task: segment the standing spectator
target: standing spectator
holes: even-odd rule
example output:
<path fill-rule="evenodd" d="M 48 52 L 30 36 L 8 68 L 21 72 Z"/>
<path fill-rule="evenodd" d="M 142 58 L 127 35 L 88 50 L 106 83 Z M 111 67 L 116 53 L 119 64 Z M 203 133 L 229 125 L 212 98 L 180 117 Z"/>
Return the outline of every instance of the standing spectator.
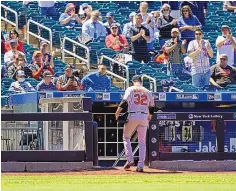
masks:
<path fill-rule="evenodd" d="M 179 29 L 181 32 L 181 38 L 187 40 L 187 45 L 192 40 L 194 40 L 195 36 L 195 32 L 196 30 L 201 28 L 202 26 L 197 17 L 194 15 L 193 14 L 190 7 L 188 6 L 183 6 L 181 10 L 181 16 L 178 20 L 178 25 Z"/>
<path fill-rule="evenodd" d="M 65 70 L 65 74 L 60 76 L 59 77 L 57 81 L 57 87 L 59 91 L 71 91 L 80 90 L 80 88 L 81 84 L 79 79 L 73 75 L 73 70 L 72 66 L 68 64 L 64 69 Z"/>
<path fill-rule="evenodd" d="M 92 11 L 91 14 L 91 18 L 85 22 L 82 26 L 82 33 L 84 33 L 90 36 L 91 38 L 96 39 L 100 38 L 101 37 L 105 37 L 106 35 L 106 29 L 103 24 L 99 21 L 98 20 L 100 15 L 99 11 Z"/>
<path fill-rule="evenodd" d="M 5 51 L 7 52 L 11 50 L 10 43 L 11 40 L 15 39 L 17 42 L 17 50 L 21 52 L 24 52 L 24 42 L 19 39 L 19 33 L 14 29 L 10 31 L 9 34 L 9 42 L 8 40 L 5 44 Z"/>
<path fill-rule="evenodd" d="M 142 16 L 142 25 L 149 30 L 149 37 L 150 37 L 148 41 L 147 42 L 148 51 L 152 50 L 154 49 L 153 45 L 154 37 L 154 19 L 152 15 L 153 14 L 148 14 L 148 3 L 144 2 L 142 2 L 141 4 L 140 2 L 140 5 L 139 9 L 140 13 Z"/>
<path fill-rule="evenodd" d="M 164 45 L 165 41 L 171 38 L 171 31 L 172 29 L 177 27 L 177 19 L 175 19 L 171 16 L 170 15 L 171 9 L 170 5 L 166 4 L 164 4 L 161 9 L 162 16 L 158 18 L 158 27 L 160 31 L 159 43 L 161 47 Z"/>
<path fill-rule="evenodd" d="M 43 74 L 43 80 L 36 86 L 36 90 L 39 91 L 57 91 L 57 90 L 56 86 L 52 83 L 52 78 L 53 76 L 51 72 L 49 71 L 45 71 Z"/>
<path fill-rule="evenodd" d="M 162 5 L 166 4 L 170 5 L 171 9 L 171 11 L 170 16 L 176 19 L 178 19 L 180 17 L 179 2 L 180 1 L 162 1 L 162 3 L 161 1 Z"/>
<path fill-rule="evenodd" d="M 120 28 L 120 24 L 119 24 L 115 21 L 114 14 L 112 12 L 108 12 L 106 15 L 107 22 L 105 23 L 104 24 L 105 28 L 106 27 L 107 34 L 110 35 L 111 33 L 111 26 L 113 23 L 117 23 L 118 29 L 118 34 L 121 34 L 122 33 Z"/>
<path fill-rule="evenodd" d="M 11 66 L 12 64 L 16 62 L 15 57 L 16 59 L 15 55 L 21 55 L 24 59 L 26 63 L 25 54 L 22 52 L 17 50 L 17 40 L 15 39 L 11 39 L 9 42 L 10 46 L 10 50 L 6 53 L 5 52 L 4 59 L 4 64 L 5 64 L 7 68 Z"/>
<path fill-rule="evenodd" d="M 106 46 L 108 48 L 110 48 L 116 51 L 121 51 L 128 48 L 129 46 L 128 42 L 124 35 L 118 33 L 118 27 L 119 27 L 117 23 L 113 23 L 111 26 L 111 34 L 107 36 L 105 40 Z"/>
<path fill-rule="evenodd" d="M 210 66 L 209 57 L 213 58 L 213 51 L 211 47 L 210 42 L 207 40 L 203 40 L 203 32 L 199 29 L 198 28 L 195 32 L 195 40 L 192 40 L 189 44 L 188 49 L 188 53 L 189 57 L 193 59 L 193 62 L 191 67 L 192 83 L 195 87 L 204 87 L 205 85 L 209 85 L 210 75 Z"/>
<path fill-rule="evenodd" d="M 179 32 L 178 28 L 173 28 L 171 32 L 171 34 L 172 38 L 166 42 L 164 46 L 166 53 L 168 53 L 169 57 L 169 63 L 167 73 L 169 75 L 171 75 L 171 73 L 175 75 L 183 72 L 183 66 L 182 68 L 183 58 L 183 54 L 187 53 L 186 52 L 186 47 L 185 49 L 186 41 L 186 40 L 181 41 L 179 38 Z"/>
<path fill-rule="evenodd" d="M 82 21 L 82 25 L 83 24 L 88 20 L 91 18 L 92 6 L 88 5 L 88 3 L 83 3 L 80 7 L 79 14 Z"/>
<path fill-rule="evenodd" d="M 216 64 L 211 67 L 211 76 L 210 80 L 211 84 L 217 87 L 225 87 L 229 84 L 236 84 L 236 68 L 231 66 L 227 64 L 228 59 L 226 54 L 222 54 L 219 56 L 220 60 L 219 64 Z"/>
<path fill-rule="evenodd" d="M 52 15 L 53 17 L 56 11 L 54 5 L 55 5 L 55 1 L 38 1 L 38 6 L 40 7 L 41 15 L 43 15 L 47 17 L 48 18 L 52 17 Z"/>
<path fill-rule="evenodd" d="M 149 56 L 147 47 L 147 43 L 150 39 L 149 30 L 142 25 L 142 15 L 140 14 L 136 14 L 135 17 L 135 23 L 130 29 L 130 34 L 132 49 L 133 59 L 138 61 L 140 62 L 144 61 L 143 62 L 147 63 L 149 60 Z"/>
<path fill-rule="evenodd" d="M 43 62 L 43 56 L 41 52 L 39 51 L 35 51 L 33 55 L 33 59 L 32 57 L 33 63 L 28 67 L 30 68 L 32 72 L 33 78 L 37 80 L 41 80 L 43 77 L 43 73 L 48 70 L 49 71 L 54 75 L 54 72 L 51 66 L 47 63 Z"/>
<path fill-rule="evenodd" d="M 13 81 L 9 88 L 9 90 L 13 90 L 17 92 L 15 93 L 23 93 L 31 91 L 35 91 L 35 90 L 32 85 L 28 82 L 25 81 L 25 75 L 24 71 L 21 70 L 17 71 L 16 79 L 18 80 L 14 82 Z"/>
<path fill-rule="evenodd" d="M 193 15 L 194 15 L 198 18 L 199 22 L 203 25 L 201 26 L 205 26 L 205 19 L 207 15 L 208 1 L 185 1 L 181 2 L 181 8 L 186 5 L 189 6 L 192 11 Z"/>
<path fill-rule="evenodd" d="M 223 10 L 227 10 L 229 12 L 236 12 L 236 1 L 225 1 L 223 6 Z"/>
<path fill-rule="evenodd" d="M 134 22 L 134 16 L 137 14 L 134 12 L 130 13 L 129 16 L 130 22 L 125 24 L 123 28 L 123 35 L 127 38 L 129 38 L 130 37 L 129 32 L 132 25 L 134 25 L 133 22 L 134 24 L 133 20 Z"/>
<path fill-rule="evenodd" d="M 227 25 L 222 25 L 221 29 L 222 35 L 218 37 L 216 41 L 217 53 L 217 62 L 219 63 L 220 60 L 219 57 L 220 54 L 226 54 L 228 58 L 228 65 L 234 65 L 234 49 L 236 49 L 236 38 L 232 36 L 230 29 L 231 28 Z"/>
<path fill-rule="evenodd" d="M 77 24 L 75 23 L 82 24 L 82 22 L 80 18 L 79 18 L 77 14 L 75 14 L 75 5 L 72 3 L 68 3 L 66 7 L 65 12 L 61 14 L 59 20 L 60 24 L 61 24 L 68 28 L 72 28 Z"/>
<path fill-rule="evenodd" d="M 46 65 L 50 65 L 53 69 L 54 65 L 53 59 L 55 52 L 54 54 L 54 50 L 51 54 L 49 51 L 49 44 L 45 41 L 41 41 L 40 46 L 40 50 L 42 54 L 43 58 L 42 56 L 43 61 Z"/>
<path fill-rule="evenodd" d="M 109 91 L 111 88 L 111 78 L 105 74 L 107 70 L 106 65 L 102 64 L 101 63 L 98 67 L 98 72 L 94 72 L 87 75 L 83 78 L 81 82 L 82 84 L 83 89 L 87 91 L 97 91 L 95 90 Z"/>
<path fill-rule="evenodd" d="M 153 11 L 150 13 L 152 13 L 154 20 L 153 18 L 154 26 L 154 38 L 158 40 L 159 42 L 159 31 L 160 33 L 158 23 L 158 19 L 160 16 L 160 11 Z"/>

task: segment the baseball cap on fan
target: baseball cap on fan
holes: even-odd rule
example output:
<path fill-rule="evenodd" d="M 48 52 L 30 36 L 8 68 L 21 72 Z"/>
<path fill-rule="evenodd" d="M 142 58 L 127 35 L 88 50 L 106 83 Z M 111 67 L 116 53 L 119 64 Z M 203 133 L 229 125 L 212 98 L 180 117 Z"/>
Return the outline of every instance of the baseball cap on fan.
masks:
<path fill-rule="evenodd" d="M 132 77 L 132 81 L 135 82 L 142 82 L 142 79 L 140 75 L 135 75 Z"/>

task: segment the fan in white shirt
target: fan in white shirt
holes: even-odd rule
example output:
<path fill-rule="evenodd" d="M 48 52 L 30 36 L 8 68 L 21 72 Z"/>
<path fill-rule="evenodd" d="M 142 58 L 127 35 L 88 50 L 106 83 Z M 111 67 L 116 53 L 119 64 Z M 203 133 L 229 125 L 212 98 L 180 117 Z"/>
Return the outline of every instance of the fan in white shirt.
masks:
<path fill-rule="evenodd" d="M 230 29 L 230 27 L 226 25 L 222 25 L 221 29 L 222 33 L 222 36 L 218 36 L 217 41 L 216 39 L 217 55 L 217 63 L 219 63 L 219 55 L 224 54 L 226 54 L 228 58 L 228 65 L 234 65 L 235 61 L 234 60 L 234 49 L 236 49 L 236 38 L 232 36 Z"/>

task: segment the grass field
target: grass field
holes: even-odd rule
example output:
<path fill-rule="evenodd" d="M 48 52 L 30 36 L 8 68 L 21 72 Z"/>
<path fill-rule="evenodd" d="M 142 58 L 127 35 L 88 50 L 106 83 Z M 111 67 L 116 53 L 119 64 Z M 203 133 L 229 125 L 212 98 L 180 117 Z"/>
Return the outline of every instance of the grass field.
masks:
<path fill-rule="evenodd" d="M 168 191 L 236 191 L 236 173 L 165 173 L 155 173 L 139 174 L 135 173 L 127 174 L 112 174 L 104 172 L 103 174 L 95 174 L 97 175 L 88 174 L 36 174 L 24 176 L 25 175 L 16 175 L 2 174 L 2 191 L 79 191 L 77 190 L 86 191 L 112 191 L 110 190 L 119 191 L 147 191 L 145 190 L 155 191 L 159 190 Z"/>

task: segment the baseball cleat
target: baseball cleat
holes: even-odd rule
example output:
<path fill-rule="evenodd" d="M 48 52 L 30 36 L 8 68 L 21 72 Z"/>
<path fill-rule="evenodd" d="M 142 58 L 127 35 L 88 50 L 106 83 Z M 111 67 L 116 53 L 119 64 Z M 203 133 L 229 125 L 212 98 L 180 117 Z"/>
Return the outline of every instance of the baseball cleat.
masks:
<path fill-rule="evenodd" d="M 137 167 L 136 170 L 136 172 L 144 172 L 143 168 L 141 167 Z"/>
<path fill-rule="evenodd" d="M 125 171 L 126 169 L 130 169 L 131 166 L 134 166 L 134 162 L 131 162 L 127 161 L 124 166 Z"/>

